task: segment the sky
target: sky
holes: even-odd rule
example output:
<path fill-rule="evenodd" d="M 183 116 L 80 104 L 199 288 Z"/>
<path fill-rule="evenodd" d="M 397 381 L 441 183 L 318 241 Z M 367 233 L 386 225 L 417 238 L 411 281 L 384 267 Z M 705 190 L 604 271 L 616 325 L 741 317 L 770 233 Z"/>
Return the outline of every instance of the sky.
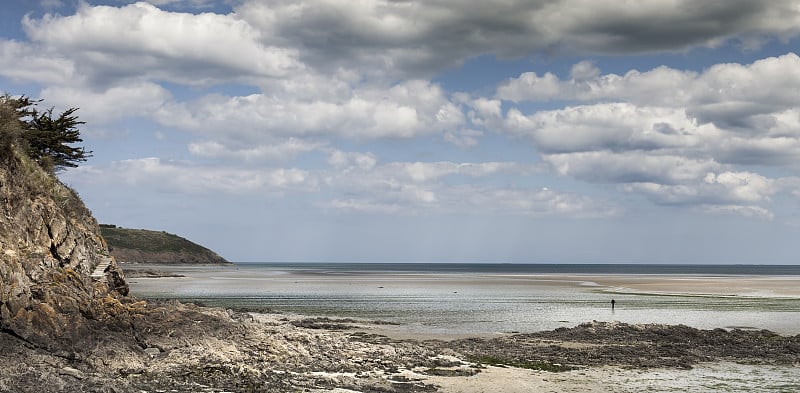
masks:
<path fill-rule="evenodd" d="M 77 190 L 100 223 L 173 232 L 200 243 L 235 262 L 428 262 L 797 264 L 800 251 L 800 5 L 797 1 L 569 0 L 544 1 L 382 0 L 150 0 L 4 0 L 0 6 L 0 92 L 42 99 L 41 108 L 78 108 L 84 145 L 94 156 L 82 165 L 59 174 L 62 181 Z"/>

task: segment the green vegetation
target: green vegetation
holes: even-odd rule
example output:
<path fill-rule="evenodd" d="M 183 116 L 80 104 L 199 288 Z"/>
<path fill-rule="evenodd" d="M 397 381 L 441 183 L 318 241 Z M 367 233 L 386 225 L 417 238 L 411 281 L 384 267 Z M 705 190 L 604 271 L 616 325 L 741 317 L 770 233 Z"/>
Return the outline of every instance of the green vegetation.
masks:
<path fill-rule="evenodd" d="M 106 239 L 112 256 L 121 262 L 134 263 L 179 264 L 229 264 L 226 260 L 212 251 L 204 247 L 177 235 L 161 231 L 121 228 L 114 225 L 100 224 L 101 235 Z"/>
<path fill-rule="evenodd" d="M 467 360 L 478 364 L 502 367 L 511 367 L 535 370 L 553 372 L 562 372 L 574 370 L 573 368 L 568 366 L 548 362 L 528 361 L 521 361 L 513 359 L 503 359 L 488 355 L 474 355 L 467 357 Z"/>
<path fill-rule="evenodd" d="M 208 249 L 177 235 L 165 232 L 154 231 L 139 229 L 132 229 L 113 227 L 106 225 L 101 225 L 101 232 L 111 248 L 123 248 L 151 252 L 177 252 L 198 253 L 207 252 Z"/>
<path fill-rule="evenodd" d="M 32 102 L 25 97 L 13 98 L 7 95 L 0 95 L 0 166 L 11 174 L 0 180 L 5 180 L 3 197 L 7 206 L 17 206 L 19 200 L 41 197 L 52 199 L 66 215 L 86 215 L 90 214 L 74 190 L 62 184 L 54 175 L 56 159 L 51 157 L 45 159 L 40 155 L 34 154 L 30 143 L 41 143 L 36 135 L 45 136 L 31 122 L 34 118 L 42 121 L 52 113 L 52 110 L 43 115 L 31 108 Z M 67 115 L 72 123 L 78 121 L 73 115 Z M 34 156 L 40 157 L 38 161 Z"/>
<path fill-rule="evenodd" d="M 25 152 L 29 157 L 50 173 L 56 172 L 69 167 L 75 167 L 90 157 L 92 152 L 73 145 L 82 142 L 78 126 L 84 123 L 75 114 L 78 108 L 70 108 L 56 117 L 53 112 L 53 108 L 43 111 L 38 110 L 35 106 L 41 101 L 36 101 L 24 96 L 14 98 L 7 94 L 0 97 L 0 159 L 7 163 L 11 161 L 15 149 Z"/>

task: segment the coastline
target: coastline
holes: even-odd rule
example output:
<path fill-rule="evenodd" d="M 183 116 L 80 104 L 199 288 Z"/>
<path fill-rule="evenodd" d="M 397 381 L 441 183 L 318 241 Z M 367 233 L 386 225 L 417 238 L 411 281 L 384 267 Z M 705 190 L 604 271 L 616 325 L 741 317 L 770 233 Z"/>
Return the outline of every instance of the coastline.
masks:
<path fill-rule="evenodd" d="M 190 318 L 175 316 L 167 321 L 156 321 L 140 338 L 147 346 L 136 367 L 126 366 L 125 372 L 93 372 L 98 381 L 105 375 L 124 375 L 123 382 L 138 390 L 215 391 L 295 391 L 348 393 L 377 391 L 394 392 L 502 392 L 713 391 L 766 392 L 800 390 L 800 335 L 794 332 L 775 333 L 720 326 L 705 330 L 678 325 L 578 321 L 569 326 L 529 333 L 497 332 L 488 334 L 425 332 L 379 319 L 283 312 L 244 312 L 215 307 L 200 307 L 189 304 L 177 307 L 193 312 Z M 314 290 L 344 284 L 379 294 L 410 284 L 448 290 L 454 285 L 464 288 L 474 285 L 502 285 L 517 288 L 535 287 L 580 289 L 612 296 L 650 292 L 670 298 L 684 296 L 768 299 L 792 298 L 793 276 L 731 276 L 540 274 L 533 275 L 449 274 L 332 274 L 316 272 L 276 270 L 257 275 L 246 269 L 212 266 L 141 266 L 164 274 L 132 278 L 131 288 L 202 287 L 209 284 L 242 288 L 241 280 L 277 291 L 307 286 Z M 85 377 L 92 370 L 66 366 L 57 372 L 69 374 L 75 368 Z M 162 301 L 152 301 L 153 313 L 159 314 Z M 752 296 L 755 288 L 770 291 Z"/>
<path fill-rule="evenodd" d="M 517 392 L 698 391 L 730 391 L 763 392 L 800 390 L 800 336 L 787 337 L 764 332 L 710 330 L 705 331 L 679 326 L 587 322 L 574 328 L 495 338 L 474 338 L 454 340 L 401 340 L 370 333 L 368 327 L 375 322 L 349 319 L 322 319 L 297 315 L 244 313 L 187 304 L 154 301 L 128 305 L 137 312 L 131 332 L 103 331 L 104 337 L 65 356 L 18 343 L 14 337 L 0 333 L 0 359 L 6 366 L 0 378 L 0 391 L 49 392 L 113 391 L 118 392 L 280 392 L 291 391 L 351 393 L 356 392 L 444 392 L 448 393 Z"/>

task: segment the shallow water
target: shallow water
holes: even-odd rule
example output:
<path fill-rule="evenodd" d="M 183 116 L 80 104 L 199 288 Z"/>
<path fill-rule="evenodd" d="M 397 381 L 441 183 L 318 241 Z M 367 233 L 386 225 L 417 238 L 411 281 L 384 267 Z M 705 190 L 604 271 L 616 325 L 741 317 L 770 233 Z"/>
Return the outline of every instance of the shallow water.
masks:
<path fill-rule="evenodd" d="M 413 272 L 414 266 L 397 269 L 370 269 L 369 265 L 360 265 L 357 270 L 351 265 L 326 265 L 322 268 L 299 264 L 295 266 L 261 264 L 222 268 L 175 268 L 184 278 L 134 278 L 130 280 L 131 290 L 137 296 L 147 298 L 174 298 L 199 301 L 205 304 L 311 315 L 363 318 L 395 322 L 410 333 L 439 334 L 490 334 L 508 332 L 529 332 L 572 326 L 591 320 L 649 323 L 682 324 L 699 328 L 744 328 L 767 329 L 786 334 L 800 334 L 800 297 L 697 296 L 613 293 L 614 288 L 598 286 L 579 274 L 553 276 L 523 272 L 477 272 L 468 270 Z M 612 311 L 610 301 L 613 297 L 617 306 Z"/>

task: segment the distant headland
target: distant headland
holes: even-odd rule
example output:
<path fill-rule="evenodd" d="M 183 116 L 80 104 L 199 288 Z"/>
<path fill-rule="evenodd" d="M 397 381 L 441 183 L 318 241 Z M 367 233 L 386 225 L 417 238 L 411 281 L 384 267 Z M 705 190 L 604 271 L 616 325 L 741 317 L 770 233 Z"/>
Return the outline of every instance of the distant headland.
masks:
<path fill-rule="evenodd" d="M 209 249 L 180 236 L 163 231 L 124 228 L 111 224 L 100 224 L 101 234 L 107 242 L 110 253 L 118 262 L 125 263 L 186 264 L 231 264 L 226 259 Z"/>

